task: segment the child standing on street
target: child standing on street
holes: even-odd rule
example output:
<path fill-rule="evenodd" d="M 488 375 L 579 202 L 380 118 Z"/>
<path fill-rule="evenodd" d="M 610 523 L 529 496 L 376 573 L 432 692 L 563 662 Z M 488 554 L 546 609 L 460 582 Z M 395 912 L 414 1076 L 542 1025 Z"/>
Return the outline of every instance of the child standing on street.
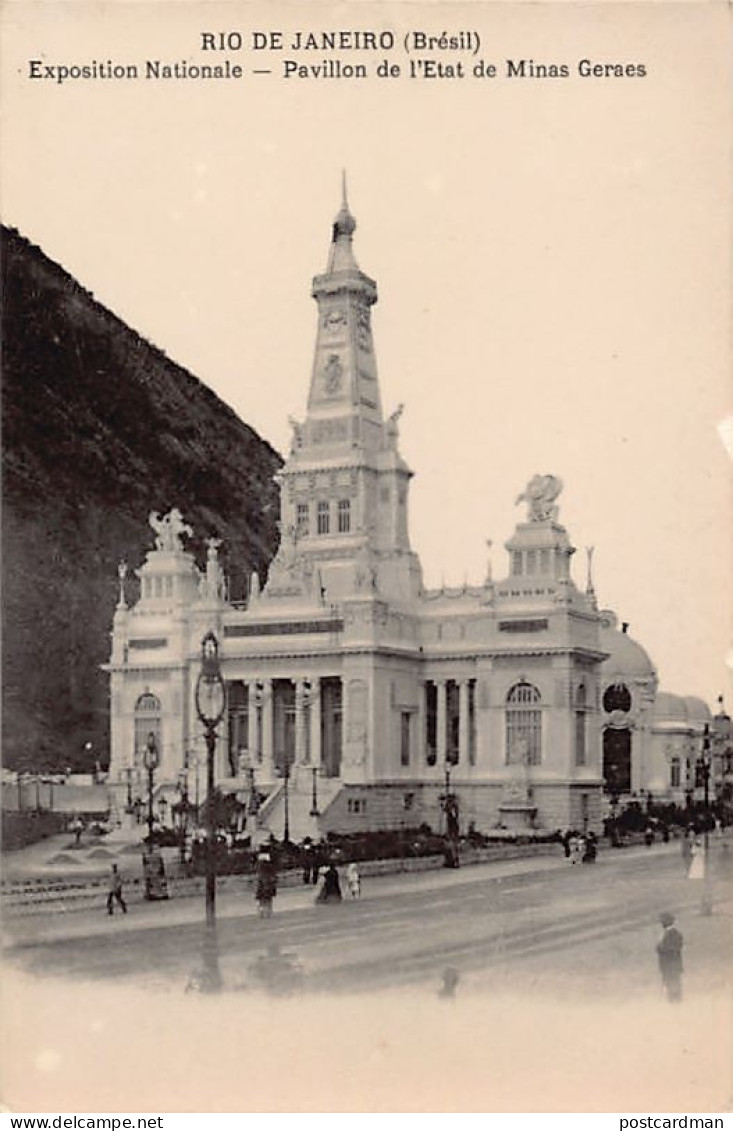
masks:
<path fill-rule="evenodd" d="M 357 863 L 352 861 L 348 866 L 346 872 L 346 877 L 349 890 L 352 898 L 356 899 L 360 898 L 361 882 L 360 874 Z"/>

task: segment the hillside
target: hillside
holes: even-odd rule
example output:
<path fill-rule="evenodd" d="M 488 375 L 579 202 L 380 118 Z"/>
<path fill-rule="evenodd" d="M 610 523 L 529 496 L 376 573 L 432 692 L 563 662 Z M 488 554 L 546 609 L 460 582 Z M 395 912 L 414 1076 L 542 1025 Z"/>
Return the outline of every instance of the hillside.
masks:
<path fill-rule="evenodd" d="M 136 569 L 153 543 L 147 513 L 178 506 L 198 536 L 188 544 L 203 563 L 203 539 L 213 534 L 224 539 L 221 554 L 234 599 L 243 595 L 246 577 L 253 568 L 264 574 L 277 542 L 278 496 L 272 477 L 282 462 L 279 455 L 198 379 L 166 357 L 101 305 L 67 273 L 14 230 L 2 228 L 3 341 L 3 516 L 3 761 L 9 767 L 90 767 L 86 743 L 104 767 L 108 758 L 108 680 L 98 667 L 109 658 L 109 633 L 118 591 L 117 564 L 123 557 Z"/>

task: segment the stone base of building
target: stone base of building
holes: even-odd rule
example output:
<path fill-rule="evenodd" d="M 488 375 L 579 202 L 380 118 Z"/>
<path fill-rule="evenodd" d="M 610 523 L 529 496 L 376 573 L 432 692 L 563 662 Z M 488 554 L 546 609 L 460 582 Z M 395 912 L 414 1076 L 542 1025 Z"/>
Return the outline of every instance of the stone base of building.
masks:
<path fill-rule="evenodd" d="M 519 832 L 532 830 L 551 832 L 568 828 L 602 830 L 601 785 L 551 784 L 534 784 L 531 804 L 515 806 L 507 805 L 501 783 L 463 783 L 456 781 L 451 784 L 451 790 L 458 802 L 460 831 L 463 836 L 471 830 L 487 835 L 500 830 Z M 391 829 L 417 828 L 425 824 L 435 833 L 444 832 L 445 822 L 442 806 L 444 787 L 442 782 L 407 782 L 400 782 L 343 786 L 319 818 L 319 829 L 322 836 L 332 833 L 344 834 Z"/>

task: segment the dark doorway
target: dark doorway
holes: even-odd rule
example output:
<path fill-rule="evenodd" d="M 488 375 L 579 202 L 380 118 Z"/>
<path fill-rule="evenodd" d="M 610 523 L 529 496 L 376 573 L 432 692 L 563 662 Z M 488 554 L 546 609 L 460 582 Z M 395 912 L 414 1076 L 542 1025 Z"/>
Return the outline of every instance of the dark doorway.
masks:
<path fill-rule="evenodd" d="M 603 764 L 604 786 L 606 792 L 618 795 L 631 793 L 631 732 L 628 728 L 620 729 L 607 728 L 604 732 L 603 741 Z"/>
<path fill-rule="evenodd" d="M 273 759 L 276 773 L 282 777 L 285 773 L 286 766 L 291 769 L 295 758 L 295 687 L 291 680 L 273 680 L 274 718 L 273 749 Z"/>
<path fill-rule="evenodd" d="M 322 774 L 327 777 L 339 777 L 342 757 L 342 731 L 343 702 L 342 683 L 340 677 L 328 677 L 321 680 L 321 752 Z"/>

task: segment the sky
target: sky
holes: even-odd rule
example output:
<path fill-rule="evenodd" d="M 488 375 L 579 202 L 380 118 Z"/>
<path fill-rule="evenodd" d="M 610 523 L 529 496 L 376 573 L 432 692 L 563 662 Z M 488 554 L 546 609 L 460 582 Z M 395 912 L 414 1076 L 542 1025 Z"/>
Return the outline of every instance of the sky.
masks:
<path fill-rule="evenodd" d="M 291 438 L 287 417 L 304 415 L 316 329 L 310 279 L 325 268 L 332 220 L 339 206 L 342 167 L 347 170 L 357 261 L 380 288 L 373 322 L 384 412 L 404 402 L 400 449 L 415 473 L 411 491 L 411 535 L 429 585 L 483 581 L 490 538 L 495 577 L 506 573 L 505 542 L 524 513 L 514 500 L 537 471 L 561 476 L 560 516 L 576 546 L 575 580 L 585 583 L 585 547 L 594 546 L 594 582 L 601 606 L 614 609 L 651 655 L 664 689 L 714 700 L 728 690 L 731 607 L 731 465 L 718 430 L 730 407 L 730 90 L 725 13 L 709 5 L 344 4 L 307 6 L 198 3 L 10 3 L 4 7 L 2 215 L 125 321 L 202 380 L 283 454 Z M 400 45 L 407 30 L 475 28 L 482 39 L 477 57 L 498 64 L 498 79 L 283 79 L 282 53 L 203 55 L 199 50 L 201 28 L 310 30 L 345 26 L 394 28 Z M 30 80 L 28 59 L 56 66 L 108 59 L 125 64 L 158 59 L 271 65 L 273 74 L 225 83 Z M 502 72 L 508 57 L 569 64 L 569 79 L 507 79 Z M 647 77 L 581 78 L 575 67 L 580 58 L 645 65 Z M 341 56 L 348 63 L 384 58 L 351 53 Z M 389 56 L 405 67 L 411 58 L 399 47 Z M 297 61 L 320 64 L 327 53 L 312 52 Z"/>

